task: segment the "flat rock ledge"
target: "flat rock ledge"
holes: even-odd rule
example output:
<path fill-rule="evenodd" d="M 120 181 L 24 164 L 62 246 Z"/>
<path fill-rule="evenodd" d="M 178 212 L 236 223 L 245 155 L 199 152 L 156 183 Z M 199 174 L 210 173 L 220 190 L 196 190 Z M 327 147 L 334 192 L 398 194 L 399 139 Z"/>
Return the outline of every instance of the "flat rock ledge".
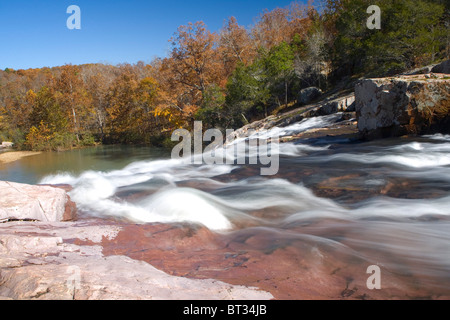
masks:
<path fill-rule="evenodd" d="M 31 220 L 51 222 L 68 221 L 76 219 L 76 207 L 64 189 L 50 186 L 41 186 L 24 184 L 5 181 L 0 181 L 0 222 L 12 220 Z"/>
<path fill-rule="evenodd" d="M 271 294 L 253 287 L 234 285 L 211 279 L 191 279 L 170 275 L 157 269 L 146 262 L 137 260 L 121 255 L 103 256 L 101 242 L 114 239 L 122 228 L 115 225 L 105 225 L 86 220 L 74 222 L 40 222 L 18 221 L 0 224 L 0 299 L 41 300 L 208 300 L 216 299 L 223 300 L 265 300 L 274 298 Z"/>

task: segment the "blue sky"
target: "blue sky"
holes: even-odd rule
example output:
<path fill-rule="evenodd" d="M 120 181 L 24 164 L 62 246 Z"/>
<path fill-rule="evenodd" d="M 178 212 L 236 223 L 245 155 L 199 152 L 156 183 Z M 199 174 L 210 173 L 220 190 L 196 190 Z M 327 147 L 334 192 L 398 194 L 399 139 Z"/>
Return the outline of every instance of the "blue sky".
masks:
<path fill-rule="evenodd" d="M 76 64 L 103 62 L 113 64 L 128 62 L 133 63 L 139 61 L 150 62 L 153 58 L 166 56 L 170 47 L 168 41 L 180 25 L 203 20 L 210 31 L 217 31 L 222 27 L 224 20 L 235 15 L 240 25 L 249 26 L 253 24 L 256 17 L 265 9 L 271 10 L 277 7 L 287 7 L 293 0 L 208 0 L 185 1 L 181 0 L 149 0 L 145 1 L 139 0 L 118 1 L 110 0 L 55 0 L 51 1 L 43 0 L 0 0 L 0 69 L 10 68 L 21 69 L 59 66 L 67 63 Z M 69 30 L 65 24 L 70 15 L 65 12 L 70 5 L 78 5 L 81 10 L 81 30 Z"/>

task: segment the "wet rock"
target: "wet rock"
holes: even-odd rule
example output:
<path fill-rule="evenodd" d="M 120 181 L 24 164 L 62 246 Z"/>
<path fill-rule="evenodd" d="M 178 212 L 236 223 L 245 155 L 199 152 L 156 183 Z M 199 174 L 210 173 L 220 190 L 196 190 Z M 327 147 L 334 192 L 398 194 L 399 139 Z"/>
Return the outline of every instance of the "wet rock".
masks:
<path fill-rule="evenodd" d="M 125 225 L 114 239 L 102 241 L 103 252 L 106 256 L 125 255 L 135 259 L 145 261 L 170 274 L 196 279 L 217 279 L 226 283 L 256 287 L 272 294 L 275 299 L 380 299 L 394 298 L 407 299 L 420 295 L 429 295 L 422 288 L 413 287 L 419 282 L 411 283 L 409 276 L 405 279 L 392 273 L 387 269 L 383 269 L 383 290 L 371 290 L 367 288 L 366 283 L 368 276 L 366 272 L 368 266 L 377 263 L 363 258 L 364 254 L 357 253 L 349 247 L 328 239 L 335 237 L 344 241 L 347 230 L 344 226 L 341 230 L 339 221 L 318 220 L 321 222 L 306 223 L 306 227 L 295 227 L 283 229 L 259 227 L 250 227 L 223 234 L 214 233 L 203 227 L 191 226 L 186 224 L 170 225 Z M 320 237 L 310 236 L 316 232 Z"/>
<path fill-rule="evenodd" d="M 327 127 L 321 128 L 313 128 L 291 136 L 287 136 L 280 138 L 280 142 L 288 142 L 297 140 L 301 139 L 305 141 L 317 140 L 322 139 L 326 139 L 332 141 L 356 140 L 358 137 L 357 123 L 352 117 L 353 113 L 345 113 L 340 120 L 333 124 Z"/>
<path fill-rule="evenodd" d="M 306 117 L 302 114 L 296 114 L 294 115 L 282 118 L 274 124 L 277 126 L 281 127 L 285 127 L 300 121 L 304 119 Z"/>
<path fill-rule="evenodd" d="M 341 201 L 360 201 L 369 198 L 378 192 L 377 188 L 368 188 L 360 182 L 365 178 L 360 174 L 348 174 L 343 176 L 331 177 L 326 179 L 314 185 L 312 189 L 317 196 L 334 199 L 338 199 Z"/>
<path fill-rule="evenodd" d="M 364 80 L 355 87 L 356 107 L 358 126 L 361 138 L 370 139 L 400 136 L 408 134 L 423 134 L 450 133 L 450 80 L 445 79 L 442 75 L 427 79 L 423 76 L 405 76 L 393 78 L 370 79 Z"/>
<path fill-rule="evenodd" d="M 31 222 L 13 222 L 0 224 L 0 297 L 16 299 L 60 300 L 65 299 L 84 300 L 115 299 L 113 300 L 136 299 L 194 300 L 217 299 L 242 299 L 249 300 L 272 299 L 272 294 L 254 288 L 228 284 L 214 279 L 190 279 L 173 276 L 157 269 L 143 260 L 136 260 L 123 255 L 104 255 L 102 244 L 115 239 L 123 228 L 113 224 L 100 224 L 96 221 L 80 221 L 78 222 L 53 223 Z M 167 243 L 162 242 L 156 245 L 164 249 L 168 243 L 176 245 L 175 239 L 166 239 Z M 152 231 L 157 234 L 164 234 L 164 230 L 173 228 L 166 226 Z M 191 249 L 199 246 L 195 243 L 191 243 Z M 127 250 L 138 250 L 130 245 Z"/>
<path fill-rule="evenodd" d="M 234 140 L 248 137 L 251 133 L 252 132 L 257 132 L 264 129 L 268 129 L 269 127 L 264 119 L 260 121 L 257 121 L 253 122 L 234 131 L 229 135 L 226 138 L 225 144 L 227 144 L 233 142 Z M 269 123 L 274 118 L 268 118 Z"/>
<path fill-rule="evenodd" d="M 346 96 L 333 99 L 325 102 L 320 105 L 315 112 L 314 116 L 321 116 L 333 114 L 339 112 L 351 112 L 355 111 L 355 97 L 353 93 Z"/>
<path fill-rule="evenodd" d="M 416 272 L 414 266 L 406 260 L 401 264 L 410 267 L 413 273 L 405 275 L 390 271 L 390 267 L 380 264 L 382 272 L 382 290 L 369 290 L 365 284 L 369 276 L 366 271 L 368 266 L 382 262 L 390 266 L 390 261 L 399 257 L 379 250 L 380 246 L 371 247 L 373 252 L 357 247 L 372 229 L 362 230 L 364 224 L 344 220 L 321 219 L 289 225 L 283 228 L 252 227 L 221 234 L 196 225 L 182 224 L 162 224 L 140 225 L 117 223 L 99 220 L 82 220 L 75 222 L 13 222 L 0 224 L 0 298 L 5 299 L 167 299 L 207 300 L 214 299 L 381 299 L 448 298 L 448 288 L 427 287 L 434 283 Z M 377 245 L 377 233 L 372 233 L 373 243 Z M 392 232 L 392 239 L 396 239 L 397 232 Z"/>
<path fill-rule="evenodd" d="M 4 181 L 0 181 L 0 220 L 26 220 L 49 221 L 63 221 L 74 220 L 76 217 L 76 207 L 68 195 L 65 190 L 48 186 L 37 186 L 17 183 Z"/>

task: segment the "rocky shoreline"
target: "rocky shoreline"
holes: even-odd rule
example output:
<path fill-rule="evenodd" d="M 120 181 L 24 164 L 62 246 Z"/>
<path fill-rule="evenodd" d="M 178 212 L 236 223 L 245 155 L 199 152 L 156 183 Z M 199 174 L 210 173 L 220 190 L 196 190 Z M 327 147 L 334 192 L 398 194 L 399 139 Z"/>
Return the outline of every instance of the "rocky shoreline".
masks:
<path fill-rule="evenodd" d="M 235 299 L 262 300 L 274 298 L 270 293 L 254 288 L 229 284 L 213 279 L 200 280 L 170 275 L 145 262 L 122 255 L 106 255 L 103 251 L 102 242 L 114 240 L 122 228 L 108 223 L 86 220 L 75 222 L 12 222 L 0 224 L 0 299 L 77 300 L 176 300 Z"/>
<path fill-rule="evenodd" d="M 285 127 L 311 117 L 322 116 L 341 113 L 341 117 L 336 119 L 336 124 L 330 127 L 309 130 L 296 137 L 284 137 L 282 141 L 290 141 L 310 135 L 315 136 L 338 135 L 342 128 L 346 128 L 342 134 L 351 136 L 357 139 L 366 140 L 394 137 L 405 135 L 417 135 L 439 133 L 450 134 L 450 59 L 440 64 L 421 69 L 411 74 L 400 75 L 393 77 L 370 79 L 361 79 L 348 84 L 341 90 L 320 96 L 312 95 L 316 100 L 304 98 L 298 98 L 306 104 L 288 112 L 270 116 L 262 120 L 251 123 L 235 131 L 231 136 L 227 137 L 227 141 L 247 136 L 249 130 L 259 131 L 264 130 L 269 130 L 274 127 Z"/>
<path fill-rule="evenodd" d="M 294 245 L 288 234 L 269 236 L 256 227 L 227 234 L 214 233 L 203 227 L 184 224 L 154 224 L 138 225 L 122 222 L 77 218 L 76 208 L 67 193 L 71 186 L 30 186 L 0 180 L 0 262 L 0 299 L 169 299 L 239 299 L 243 300 L 284 299 L 406 299 L 416 298 L 446 299 L 450 297 L 420 290 L 409 278 L 390 273 L 384 274 L 384 291 L 372 291 L 367 288 L 364 270 L 368 261 L 348 256 L 344 253 L 330 255 L 326 245 L 320 246 L 309 241 L 307 237 Z M 337 137 L 370 139 L 403 135 L 443 132 L 449 128 L 450 78 L 444 74 L 426 74 L 362 80 L 356 85 L 355 92 L 342 92 L 305 105 L 297 109 L 250 124 L 236 131 L 229 139 L 245 136 L 249 130 L 260 130 L 287 126 L 309 117 L 340 113 L 334 124 L 326 128 L 311 129 L 295 136 L 282 137 L 282 141 L 326 137 Z M 284 242 L 275 248 L 269 244 L 279 241 Z"/>
<path fill-rule="evenodd" d="M 392 78 L 370 79 L 365 80 L 356 85 L 355 92 L 357 99 L 356 108 L 358 123 L 358 128 L 361 138 L 370 139 L 393 137 L 405 135 L 419 135 L 440 133 L 445 134 L 450 133 L 450 77 L 444 74 L 433 74 L 429 75 L 419 75 L 403 76 Z"/>
<path fill-rule="evenodd" d="M 305 235 L 302 239 L 297 236 L 306 231 L 299 227 L 284 234 L 274 233 L 270 235 L 258 228 L 252 228 L 227 234 L 214 233 L 203 227 L 186 224 L 149 224 L 141 225 L 92 219 L 81 219 L 73 222 L 58 222 L 14 221 L 0 224 L 0 299 L 51 300 L 262 300 L 270 299 L 283 300 L 334 300 L 427 299 L 449 299 L 450 296 L 435 292 L 417 279 L 411 283 L 411 275 L 403 275 L 387 270 L 383 271 L 383 290 L 369 290 L 366 285 L 367 276 L 365 271 L 370 262 L 344 251 L 337 252 L 324 243 L 320 245 Z M 296 240 L 289 239 L 290 232 L 297 233 Z M 314 224 L 306 227 L 319 230 L 321 226 Z"/>

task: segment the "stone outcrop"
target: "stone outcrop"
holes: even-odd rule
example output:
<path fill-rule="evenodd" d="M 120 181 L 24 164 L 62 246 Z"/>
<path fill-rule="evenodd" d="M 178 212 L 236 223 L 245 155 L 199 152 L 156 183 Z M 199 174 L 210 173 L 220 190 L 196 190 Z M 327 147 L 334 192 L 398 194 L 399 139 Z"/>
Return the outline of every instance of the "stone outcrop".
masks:
<path fill-rule="evenodd" d="M 406 72 L 401 74 L 402 76 L 419 75 L 423 75 L 433 73 L 440 73 L 449 74 L 450 72 L 450 60 L 447 60 L 437 64 L 432 64 L 427 66 L 423 66 Z"/>
<path fill-rule="evenodd" d="M 315 108 L 316 109 L 311 110 L 309 116 L 321 116 L 328 115 L 340 112 L 355 112 L 355 97 L 354 93 L 351 93 L 337 98 L 333 98 L 320 103 L 319 107 Z"/>
<path fill-rule="evenodd" d="M 84 220 L 76 222 L 11 222 L 0 224 L 0 299 L 77 300 L 142 300 L 199 300 L 222 299 L 257 300 L 273 299 L 270 293 L 255 288 L 229 284 L 214 279 L 191 279 L 170 275 L 157 269 L 144 261 L 135 260 L 124 255 L 114 255 L 104 256 L 101 242 L 113 240 L 121 230 L 121 226 Z"/>
<path fill-rule="evenodd" d="M 301 105 L 305 105 L 310 103 L 321 96 L 323 93 L 319 88 L 315 87 L 311 87 L 303 89 L 299 92 L 298 99 L 298 103 Z"/>
<path fill-rule="evenodd" d="M 399 136 L 409 134 L 419 134 L 450 133 L 450 80 L 443 75 L 422 75 L 418 76 L 403 76 L 392 78 L 368 79 L 362 81 L 355 86 L 356 108 L 358 127 L 361 138 L 369 139 Z"/>
<path fill-rule="evenodd" d="M 450 71 L 450 59 L 439 64 L 432 65 L 413 70 L 408 73 L 394 77 L 374 79 L 364 79 L 355 85 L 354 90 L 348 87 L 336 89 L 331 93 L 324 94 L 319 88 L 312 87 L 301 90 L 298 97 L 298 103 L 300 107 L 282 114 L 269 116 L 265 119 L 253 122 L 235 131 L 226 139 L 226 144 L 236 139 L 247 137 L 250 131 L 257 131 L 268 130 L 274 127 L 285 127 L 310 117 L 324 116 L 342 112 L 347 114 L 341 120 L 348 120 L 356 117 L 358 121 L 358 127 L 360 138 L 367 139 L 389 137 L 413 134 L 450 133 L 449 106 L 450 102 L 449 93 L 450 80 L 447 75 Z"/>
<path fill-rule="evenodd" d="M 431 69 L 431 72 L 436 73 L 450 74 L 450 60 L 447 60 L 435 66 Z"/>
<path fill-rule="evenodd" d="M 342 112 L 343 114 L 341 118 L 337 117 L 335 122 L 352 119 L 356 116 L 355 111 L 355 96 L 353 92 L 348 92 L 335 95 L 333 95 L 314 104 L 301 107 L 289 112 L 275 116 L 273 115 L 261 120 L 253 122 L 236 130 L 226 138 L 226 143 L 229 143 L 237 139 L 248 137 L 250 131 L 259 132 L 265 130 L 269 130 L 275 127 L 283 128 L 311 117 L 330 115 Z"/>
<path fill-rule="evenodd" d="M 49 186 L 37 186 L 4 181 L 0 181 L 0 221 L 11 220 L 26 220 L 49 221 L 67 221 L 76 219 L 76 207 L 65 190 Z"/>

